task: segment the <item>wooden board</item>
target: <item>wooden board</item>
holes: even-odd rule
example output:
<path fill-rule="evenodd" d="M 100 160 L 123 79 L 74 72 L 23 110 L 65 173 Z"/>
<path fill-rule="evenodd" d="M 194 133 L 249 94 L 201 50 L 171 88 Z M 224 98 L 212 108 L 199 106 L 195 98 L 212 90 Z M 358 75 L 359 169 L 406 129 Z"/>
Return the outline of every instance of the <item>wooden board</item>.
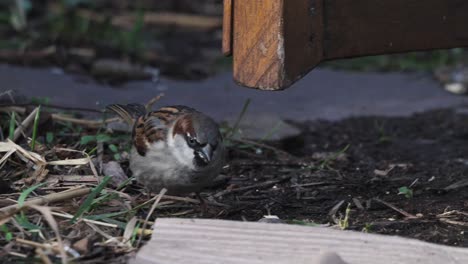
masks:
<path fill-rule="evenodd" d="M 222 49 L 223 55 L 228 56 L 232 55 L 232 22 L 233 24 L 232 17 L 232 0 L 224 0 L 223 3 L 223 30 L 222 45 Z"/>
<path fill-rule="evenodd" d="M 234 55 L 233 70 L 234 78 L 237 82 L 250 87 L 258 87 L 261 89 L 268 89 L 274 87 L 278 87 L 285 82 L 284 78 L 284 50 L 282 29 L 283 23 L 281 17 L 283 5 L 282 1 L 270 0 L 263 1 L 241 0 L 234 0 L 233 39 L 233 57 Z"/>
<path fill-rule="evenodd" d="M 418 263 L 431 264 L 457 264 L 468 263 L 468 249 L 437 245 L 399 237 L 370 234 L 358 232 L 335 230 L 328 228 L 281 224 L 270 224 L 264 223 L 201 219 L 194 219 L 160 218 L 155 222 L 153 238 L 137 253 L 136 259 L 129 260 L 134 264 L 184 264 L 189 263 L 212 264 L 218 263 L 235 264 L 253 263 L 260 264 L 272 263 L 321 264 L 412 264 Z"/>
<path fill-rule="evenodd" d="M 232 33 L 224 37 L 226 43 L 230 37 L 232 44 L 234 80 L 242 85 L 267 90 L 277 90 L 286 88 L 299 79 L 323 60 L 389 53 L 468 46 L 468 1 L 464 0 L 264 0 L 260 1 L 244 0 L 228 0 L 232 8 L 226 15 L 233 16 L 231 26 L 227 27 Z M 231 47 L 224 42 L 224 47 Z"/>

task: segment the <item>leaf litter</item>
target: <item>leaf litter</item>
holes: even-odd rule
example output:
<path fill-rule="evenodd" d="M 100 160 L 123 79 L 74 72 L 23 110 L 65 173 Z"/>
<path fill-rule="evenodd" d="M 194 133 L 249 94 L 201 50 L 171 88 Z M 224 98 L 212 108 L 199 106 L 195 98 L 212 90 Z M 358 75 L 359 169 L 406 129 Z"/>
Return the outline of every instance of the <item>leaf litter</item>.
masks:
<path fill-rule="evenodd" d="M 6 139 L 0 143 L 0 177 L 2 188 L 0 195 L 0 255 L 8 261 L 36 262 L 125 263 L 152 234 L 152 225 L 157 217 L 198 217 L 254 221 L 270 218 L 292 224 L 330 226 L 360 231 L 402 235 L 439 243 L 461 246 L 466 246 L 462 232 L 468 225 L 468 219 L 462 193 L 464 186 L 445 190 L 450 185 L 461 180 L 465 165 L 457 161 L 467 153 L 460 143 L 464 138 L 448 136 L 459 131 L 468 131 L 468 118 L 446 110 L 416 115 L 410 118 L 362 118 L 333 122 L 323 121 L 297 124 L 304 132 L 300 136 L 279 141 L 261 142 L 241 137 L 237 125 L 223 127 L 229 152 L 228 162 L 213 187 L 202 193 L 207 207 L 205 211 L 196 196 L 178 197 L 163 194 L 148 194 L 143 187 L 135 183 L 128 168 L 129 135 L 124 132 L 113 131 L 103 117 L 93 119 L 66 115 L 44 105 L 39 112 L 45 119 L 27 123 L 17 140 Z M 1 125 L 7 133 L 11 127 L 11 106 L 6 110 L 0 107 Z M 382 129 L 372 131 L 376 120 L 385 120 L 390 140 L 380 141 Z M 426 122 L 435 115 L 443 120 L 423 131 L 412 127 Z M 18 123 L 31 116 L 31 112 L 20 107 L 14 116 Z M 428 139 L 436 147 L 450 149 L 439 156 L 427 150 Z M 444 171 L 450 169 L 452 174 L 442 180 Z M 248 100 L 241 113 L 240 119 L 250 102 Z M 35 143 L 28 137 L 33 135 L 36 130 Z M 458 196 L 462 200 L 455 202 L 450 198 Z M 400 195 L 404 189 L 406 194 L 411 190 L 411 195 Z"/>

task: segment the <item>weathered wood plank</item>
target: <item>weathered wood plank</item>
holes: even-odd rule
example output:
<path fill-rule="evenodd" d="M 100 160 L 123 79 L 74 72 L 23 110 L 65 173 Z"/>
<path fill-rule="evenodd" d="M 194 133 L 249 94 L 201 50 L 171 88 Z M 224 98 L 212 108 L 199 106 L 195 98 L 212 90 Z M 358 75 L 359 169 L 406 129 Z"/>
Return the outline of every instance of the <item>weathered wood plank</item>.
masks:
<path fill-rule="evenodd" d="M 378 54 L 468 46 L 468 1 L 464 0 L 265 0 L 261 1 L 237 0 L 233 4 L 233 32 L 234 80 L 242 85 L 267 90 L 277 90 L 286 88 L 304 75 L 323 60 Z"/>
<path fill-rule="evenodd" d="M 468 249 L 442 246 L 405 238 L 335 230 L 327 228 L 280 224 L 273 224 L 201 219 L 158 219 L 155 224 L 153 238 L 138 252 L 137 256 L 131 263 L 163 264 L 196 263 L 225 263 L 229 264 L 252 263 L 303 263 L 340 264 L 344 262 L 350 264 L 412 264 L 416 263 L 435 264 L 445 263 L 450 264 L 468 263 Z"/>
<path fill-rule="evenodd" d="M 251 0 L 235 0 L 234 4 L 233 37 L 233 72 L 235 81 L 250 87 L 258 87 L 262 89 L 267 89 L 281 86 L 284 82 L 284 50 L 282 28 L 283 23 L 282 16 L 283 0 L 277 0 L 253 1 Z"/>

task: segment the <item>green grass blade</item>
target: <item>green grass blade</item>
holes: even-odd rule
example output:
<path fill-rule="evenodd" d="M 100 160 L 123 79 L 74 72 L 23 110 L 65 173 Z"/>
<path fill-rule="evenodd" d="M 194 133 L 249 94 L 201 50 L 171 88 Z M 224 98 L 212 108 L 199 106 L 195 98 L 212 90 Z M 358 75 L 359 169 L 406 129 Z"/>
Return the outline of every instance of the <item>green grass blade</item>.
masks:
<path fill-rule="evenodd" d="M 37 109 L 36 116 L 35 114 L 33 129 L 31 145 L 31 150 L 35 151 L 34 150 L 37 136 L 37 132 L 39 123 L 39 119 L 41 108 L 40 104 Z"/>
<path fill-rule="evenodd" d="M 85 135 L 87 136 L 82 136 L 80 140 L 80 144 L 82 145 L 86 145 L 91 142 L 96 141 L 96 136 L 94 135 Z"/>
<path fill-rule="evenodd" d="M 259 141 L 262 141 L 260 142 L 270 139 L 271 136 L 278 131 L 282 124 L 282 122 L 277 122 L 273 128 L 268 131 L 265 135 L 261 137 Z"/>
<path fill-rule="evenodd" d="M 46 141 L 48 144 L 52 144 L 54 139 L 54 134 L 51 132 L 47 132 L 46 135 Z"/>
<path fill-rule="evenodd" d="M 105 176 L 104 178 L 99 185 L 95 187 L 85 200 L 81 206 L 79 208 L 74 216 L 70 221 L 75 222 L 77 218 L 81 217 L 82 214 L 90 210 L 92 204 L 97 195 L 100 194 L 111 178 L 110 176 Z"/>
<path fill-rule="evenodd" d="M 4 233 L 5 237 L 5 240 L 8 242 L 12 240 L 13 238 L 13 234 L 11 233 L 6 225 L 7 224 L 3 224 L 0 226 L 0 230 Z"/>
<path fill-rule="evenodd" d="M 132 246 L 135 242 L 137 237 L 138 231 L 139 227 L 140 229 L 141 223 L 137 223 L 132 234 L 131 239 L 131 241 L 130 239 Z M 143 230 L 142 231 L 143 233 Z"/>
<path fill-rule="evenodd" d="M 115 153 L 119 153 L 117 152 L 119 151 L 117 146 L 113 144 L 109 144 L 108 146 L 111 151 Z"/>
<path fill-rule="evenodd" d="M 129 213 L 129 211 L 120 211 L 118 212 L 108 213 L 96 215 L 90 215 L 83 218 L 85 218 L 91 220 L 101 220 L 101 219 L 113 217 L 123 215 Z"/>
<path fill-rule="evenodd" d="M 40 230 L 41 228 L 41 227 L 30 222 L 26 216 L 24 212 L 20 212 L 22 213 L 18 216 L 15 216 L 15 218 L 19 225 L 26 229 L 30 231 L 35 230 Z"/>
<path fill-rule="evenodd" d="M 119 191 L 124 188 L 132 182 L 135 178 L 136 177 L 131 177 L 127 179 L 119 185 L 116 189 L 118 191 Z"/>
<path fill-rule="evenodd" d="M 16 112 L 12 112 L 9 126 L 9 139 L 12 140 L 14 139 L 14 135 L 16 118 Z"/>
<path fill-rule="evenodd" d="M 21 193 L 19 198 L 18 201 L 18 206 L 21 207 L 23 206 L 26 199 L 29 195 L 31 193 L 38 188 L 46 184 L 45 182 L 30 187 L 25 190 Z"/>
<path fill-rule="evenodd" d="M 226 138 L 230 138 L 234 136 L 237 130 L 239 125 L 245 114 L 251 101 L 250 99 L 251 98 L 247 99 L 236 121 L 233 126 L 228 132 L 226 136 Z"/>
<path fill-rule="evenodd" d="M 29 230 L 40 229 L 40 227 L 29 222 L 24 212 L 23 213 L 22 211 L 20 215 L 15 217 L 15 218 L 22 227 Z M 23 191 L 18 199 L 18 204 L 19 208 L 21 208 L 29 195 L 35 190 L 40 187 L 46 184 L 45 182 L 30 187 Z"/>

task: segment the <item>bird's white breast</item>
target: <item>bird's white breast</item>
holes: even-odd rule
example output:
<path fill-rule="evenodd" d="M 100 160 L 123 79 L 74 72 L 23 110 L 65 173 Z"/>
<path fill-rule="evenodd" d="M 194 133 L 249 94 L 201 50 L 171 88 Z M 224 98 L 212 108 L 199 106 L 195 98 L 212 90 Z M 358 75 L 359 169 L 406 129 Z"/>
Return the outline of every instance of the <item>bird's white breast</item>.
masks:
<path fill-rule="evenodd" d="M 191 189 L 193 184 L 191 178 L 193 169 L 185 163 L 181 163 L 178 157 L 174 156 L 174 151 L 165 142 L 158 142 L 149 146 L 145 156 L 141 156 L 133 146 L 130 157 L 130 168 L 137 181 L 144 185 L 148 189 L 154 192 L 157 192 L 164 187 L 168 189 L 171 192 L 179 192 L 180 189 Z"/>

